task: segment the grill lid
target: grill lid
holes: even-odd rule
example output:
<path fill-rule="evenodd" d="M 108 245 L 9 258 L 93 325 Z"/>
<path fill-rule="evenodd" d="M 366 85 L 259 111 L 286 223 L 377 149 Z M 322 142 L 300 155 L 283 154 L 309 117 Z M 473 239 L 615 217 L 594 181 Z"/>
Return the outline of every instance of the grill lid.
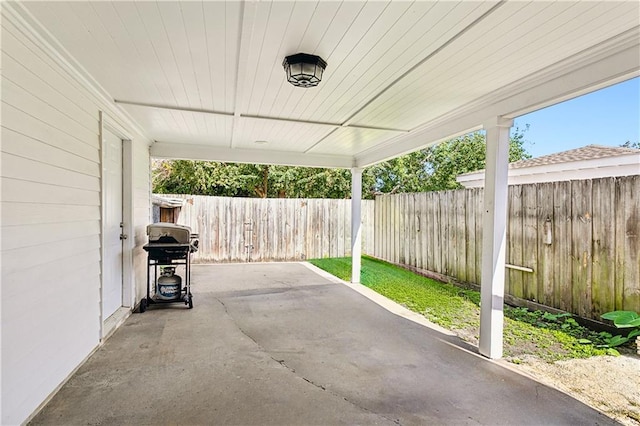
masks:
<path fill-rule="evenodd" d="M 148 225 L 147 228 L 147 234 L 149 237 L 149 243 L 168 243 L 189 244 L 191 236 L 191 229 L 187 226 L 161 222 Z"/>

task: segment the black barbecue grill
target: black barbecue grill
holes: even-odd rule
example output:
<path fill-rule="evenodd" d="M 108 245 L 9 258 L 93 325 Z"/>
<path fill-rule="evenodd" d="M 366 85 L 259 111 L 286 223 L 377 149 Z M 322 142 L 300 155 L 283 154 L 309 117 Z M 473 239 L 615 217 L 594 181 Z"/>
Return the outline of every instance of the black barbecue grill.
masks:
<path fill-rule="evenodd" d="M 147 271 L 147 286 L 146 297 L 140 300 L 139 312 L 144 312 L 151 304 L 184 303 L 190 310 L 193 306 L 193 300 L 190 288 L 191 268 L 190 264 L 191 254 L 198 250 L 198 234 L 192 234 L 189 227 L 170 223 L 155 223 L 147 226 L 147 233 L 150 242 L 142 247 L 147 253 L 148 264 Z M 184 273 L 184 278 L 175 272 L 181 269 Z"/>

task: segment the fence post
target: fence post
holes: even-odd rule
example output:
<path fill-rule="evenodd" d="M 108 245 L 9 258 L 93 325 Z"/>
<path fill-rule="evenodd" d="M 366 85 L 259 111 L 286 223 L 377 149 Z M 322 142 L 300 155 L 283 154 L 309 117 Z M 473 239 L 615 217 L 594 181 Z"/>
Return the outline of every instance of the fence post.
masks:
<path fill-rule="evenodd" d="M 351 192 L 351 238 L 352 266 L 351 283 L 360 283 L 361 269 L 361 205 L 362 183 L 362 169 L 355 167 L 351 169 L 352 177 Z"/>
<path fill-rule="evenodd" d="M 481 310 L 479 350 L 481 354 L 494 359 L 502 357 L 503 349 L 503 312 L 505 276 L 506 233 L 508 182 L 509 145 L 509 134 L 513 121 L 498 117 L 493 122 L 485 124 L 486 134 L 486 163 L 483 216 L 483 238 L 481 294 Z"/>

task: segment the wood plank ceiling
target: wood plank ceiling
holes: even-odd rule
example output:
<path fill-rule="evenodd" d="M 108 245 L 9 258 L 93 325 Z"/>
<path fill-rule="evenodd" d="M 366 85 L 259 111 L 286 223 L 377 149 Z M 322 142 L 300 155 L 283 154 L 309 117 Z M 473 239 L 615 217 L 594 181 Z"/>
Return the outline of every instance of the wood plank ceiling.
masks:
<path fill-rule="evenodd" d="M 638 39 L 640 2 L 521 2 L 347 1 L 171 2 L 80 2 L 26 2 L 24 8 L 74 60 L 144 129 L 148 136 L 175 156 L 226 159 L 303 164 L 365 165 L 435 141 L 428 138 L 394 152 L 389 145 L 410 138 L 463 109 L 482 108 L 486 99 L 515 96 L 550 70 L 581 66 L 580 61 L 606 43 L 617 46 Z M 317 88 L 303 89 L 287 84 L 281 63 L 285 56 L 300 52 L 319 55 L 329 63 L 322 82 Z M 638 74 L 640 62 L 613 69 L 596 83 L 605 84 Z M 451 122 L 447 136 L 482 126 L 482 121 L 470 126 Z M 550 100 L 569 95 L 560 89 L 546 97 Z M 540 108 L 537 99 L 522 108 Z"/>

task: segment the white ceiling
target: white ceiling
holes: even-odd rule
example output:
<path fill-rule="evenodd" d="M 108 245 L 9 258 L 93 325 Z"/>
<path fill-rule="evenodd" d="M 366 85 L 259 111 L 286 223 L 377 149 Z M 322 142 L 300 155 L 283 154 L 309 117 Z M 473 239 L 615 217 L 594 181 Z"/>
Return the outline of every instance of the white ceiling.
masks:
<path fill-rule="evenodd" d="M 515 116 L 640 74 L 640 2 L 549 2 L 545 1 L 483 2 L 284 1 L 210 2 L 94 2 L 25 2 L 21 12 L 48 31 L 47 37 L 72 59 L 155 141 L 151 153 L 157 156 L 325 166 L 364 166 L 479 127 L 498 115 Z M 281 65 L 285 56 L 300 52 L 317 54 L 329 63 L 320 86 L 308 90 L 288 85 Z"/>

